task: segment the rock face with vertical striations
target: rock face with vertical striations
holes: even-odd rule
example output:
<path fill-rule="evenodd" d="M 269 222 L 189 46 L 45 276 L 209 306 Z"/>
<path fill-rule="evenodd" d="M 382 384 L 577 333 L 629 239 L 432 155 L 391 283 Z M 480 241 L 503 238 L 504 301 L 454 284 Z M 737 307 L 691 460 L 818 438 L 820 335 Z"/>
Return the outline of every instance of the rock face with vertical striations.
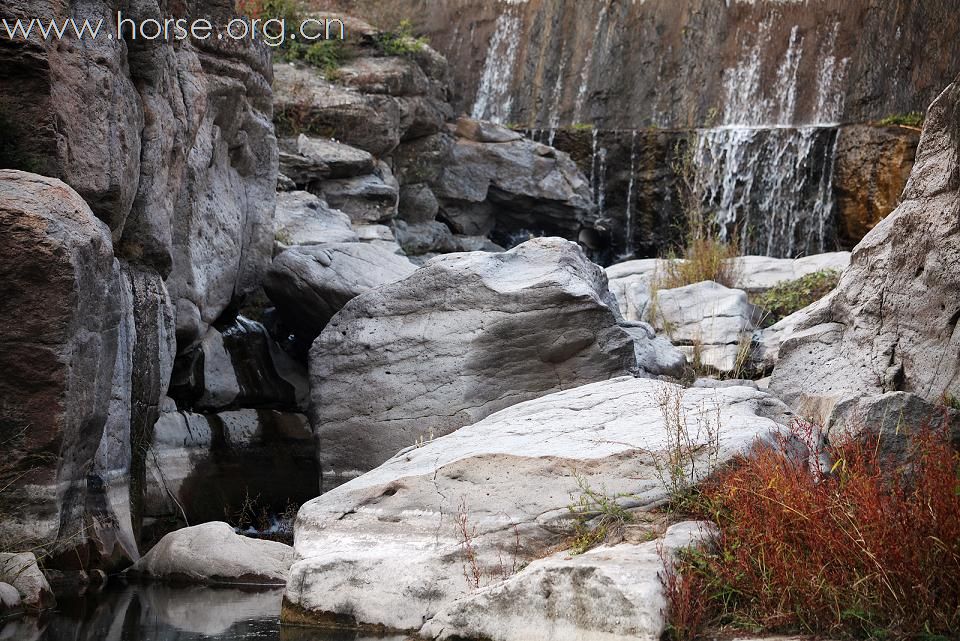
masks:
<path fill-rule="evenodd" d="M 633 336 L 618 325 L 619 317 L 602 269 L 591 263 L 575 243 L 556 238 L 533 239 L 505 253 L 463 253 L 436 257 L 407 278 L 354 298 L 325 327 L 310 352 L 311 416 L 317 437 L 324 490 L 377 466 L 402 447 L 448 433 L 516 403 L 562 389 L 606 379 L 637 370 Z"/>
<path fill-rule="evenodd" d="M 930 107 L 913 170 L 899 208 L 875 227 L 857 246 L 835 292 L 806 311 L 779 349 L 779 360 L 773 374 L 770 388 L 804 413 L 827 420 L 838 405 L 852 397 L 906 390 L 932 402 L 945 394 L 960 396 L 960 359 L 957 348 L 960 338 L 960 271 L 956 258 L 960 253 L 960 158 L 960 84 L 953 82 Z"/>
<path fill-rule="evenodd" d="M 43 542 L 55 552 L 44 564 L 61 570 L 111 568 L 138 558 L 136 535 L 141 524 L 145 459 L 178 351 L 200 342 L 213 324 L 234 313 L 242 300 L 257 288 L 271 257 L 278 150 L 272 124 L 271 60 L 267 46 L 213 38 L 173 43 L 162 39 L 43 38 L 36 32 L 28 39 L 10 38 L 0 50 L 0 166 L 42 173 L 55 178 L 14 172 L 0 174 L 4 230 L 2 263 L 5 315 L 10 322 L 0 332 L 3 398 L 17 399 L 3 404 L 0 439 L 14 454 L 0 464 L 0 476 L 19 479 L 12 498 L 27 506 L 0 525 L 8 539 Z M 235 12 L 231 0 L 180 3 L 99 1 L 83 3 L 82 19 L 103 20 L 103 31 L 116 31 L 117 11 L 134 22 L 159 16 L 204 17 L 220 25 Z M 7 7 L 15 17 L 64 17 L 65 6 L 31 0 L 15 0 Z"/>
<path fill-rule="evenodd" d="M 114 257 L 108 227 L 95 217 L 81 197 L 61 181 L 16 171 L 0 170 L 0 299 L 5 323 L 0 338 L 0 436 L 5 454 L 0 469 L 0 484 L 14 486 L 0 495 L 5 516 L 0 525 L 0 538 L 20 542 L 19 548 L 44 544 L 65 555 L 75 548 L 83 550 L 79 557 L 138 554 L 129 531 L 129 517 L 124 521 L 106 500 L 92 466 L 100 445 L 116 435 L 105 432 L 115 390 L 122 404 L 129 404 L 129 390 L 115 389 L 114 369 L 124 334 L 128 331 L 122 314 L 120 266 Z M 102 524 L 116 536 L 116 550 L 109 535 L 97 540 L 94 534 Z M 99 546 L 109 542 L 109 550 Z"/>

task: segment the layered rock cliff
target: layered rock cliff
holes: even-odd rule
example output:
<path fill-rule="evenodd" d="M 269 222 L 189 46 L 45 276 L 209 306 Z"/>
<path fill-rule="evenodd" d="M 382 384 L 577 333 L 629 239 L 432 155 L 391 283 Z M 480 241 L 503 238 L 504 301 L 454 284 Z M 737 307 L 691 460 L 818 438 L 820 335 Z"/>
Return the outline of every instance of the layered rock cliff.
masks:
<path fill-rule="evenodd" d="M 4 39 L 0 45 L 0 107 L 5 129 L 3 164 L 13 170 L 2 175 L 4 314 L 10 321 L 2 332 L 4 402 L 0 411 L 0 438 L 13 454 L 3 460 L 3 484 L 13 481 L 13 490 L 2 493 L 4 517 L 2 537 L 10 545 L 40 545 L 51 554 L 46 564 L 71 569 L 110 566 L 138 556 L 135 538 L 143 517 L 142 498 L 153 430 L 170 378 L 176 353 L 185 351 L 256 287 L 270 257 L 278 148 L 273 131 L 270 57 L 267 48 L 229 40 L 165 42 L 101 37 L 45 39 L 35 32 L 29 39 Z M 18 0 L 5 6 L 16 17 L 104 19 L 104 30 L 115 29 L 118 9 L 134 20 L 169 15 L 206 17 L 216 22 L 233 13 L 232 3 L 103 2 L 71 3 Z"/>
<path fill-rule="evenodd" d="M 581 162 L 602 212 L 611 257 L 655 256 L 678 242 L 684 227 L 678 192 L 683 186 L 672 165 L 690 165 L 698 197 L 721 233 L 737 239 L 743 252 L 789 257 L 850 247 L 895 207 L 910 170 L 919 132 L 908 128 L 838 131 L 837 123 L 867 124 L 893 115 L 923 112 L 952 75 L 960 51 L 956 37 L 960 24 L 950 3 L 942 1 L 925 3 L 818 0 L 814 2 L 659 0 L 643 2 L 532 0 L 443 0 L 439 2 L 346 3 L 382 20 L 410 19 L 452 63 L 457 108 L 473 115 L 522 127 L 536 138 L 577 156 L 584 146 L 593 147 L 589 159 Z M 586 127 L 595 131 L 592 145 L 579 142 Z M 941 53 L 934 61 L 923 55 L 932 45 Z"/>
<path fill-rule="evenodd" d="M 415 0 L 411 2 L 378 2 L 372 13 L 408 17 L 451 62 L 460 108 L 481 116 L 543 129 L 587 121 L 601 128 L 698 127 L 721 121 L 755 125 L 866 121 L 893 114 L 924 110 L 953 76 L 953 63 L 960 54 L 960 24 L 953 3 L 945 0 L 918 3 L 901 0 L 879 3 L 866 0 L 771 1 L 649 0 L 644 2 L 537 0 Z M 923 55 L 936 49 L 937 57 Z"/>

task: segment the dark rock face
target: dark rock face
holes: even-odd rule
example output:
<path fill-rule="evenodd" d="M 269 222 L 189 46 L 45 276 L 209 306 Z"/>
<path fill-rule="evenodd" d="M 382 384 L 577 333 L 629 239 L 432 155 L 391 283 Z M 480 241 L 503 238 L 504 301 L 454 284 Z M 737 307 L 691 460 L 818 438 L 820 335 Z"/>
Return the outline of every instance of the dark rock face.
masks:
<path fill-rule="evenodd" d="M 904 390 L 934 403 L 944 394 L 960 397 L 960 360 L 957 352 L 960 284 L 956 257 L 960 251 L 958 219 L 958 195 L 960 188 L 960 87 L 955 81 L 930 107 L 914 167 L 900 206 L 867 234 L 853 252 L 851 264 L 834 293 L 809 309 L 781 347 L 779 360 L 774 372 L 770 388 L 807 414 L 828 418 L 835 409 L 851 398 Z"/>
<path fill-rule="evenodd" d="M 196 523 L 213 520 L 235 519 L 248 501 L 256 504 L 250 517 L 258 517 L 262 508 L 269 514 L 281 514 L 291 505 L 298 505 L 319 494 L 319 477 L 312 431 L 305 415 L 264 409 L 241 409 L 210 413 L 181 412 L 171 409 L 162 413 L 155 426 L 151 455 L 147 463 L 147 481 L 144 494 L 144 510 L 159 535 L 166 529 L 157 522 Z"/>
<path fill-rule="evenodd" d="M 129 397 L 129 390 L 114 390 L 114 372 L 121 340 L 129 329 L 122 327 L 120 269 L 113 255 L 108 228 L 94 216 L 79 195 L 60 181 L 6 169 L 0 172 L 0 284 L 5 324 L 0 341 L 0 397 L 0 436 L 5 452 L 0 481 L 15 486 L 2 494 L 4 518 L 1 528 L 4 539 L 51 546 L 55 554 L 65 554 L 76 548 L 81 559 L 138 554 L 127 524 L 113 530 L 116 547 L 103 548 L 90 534 L 91 525 L 107 525 L 119 516 L 105 499 L 101 479 L 92 466 L 102 442 L 114 436 L 104 432 L 114 392 Z"/>
<path fill-rule="evenodd" d="M 16 123 L 8 144 L 17 151 L 20 167 L 59 177 L 74 188 L 110 228 L 118 257 L 154 268 L 167 280 L 184 339 L 196 339 L 234 300 L 252 290 L 270 258 L 269 224 L 276 185 L 277 150 L 273 131 L 270 57 L 266 48 L 217 39 L 174 44 L 159 41 L 68 38 L 46 42 L 36 35 L 30 41 L 7 40 L 0 49 L 0 111 Z M 135 21 L 159 15 L 202 15 L 216 21 L 232 13 L 232 2 L 221 0 L 170 10 L 152 1 L 123 6 L 124 16 Z M 82 17 L 104 21 L 103 30 L 114 30 L 119 1 L 90 2 Z M 18 0 L 11 9 L 15 16 L 53 16 L 43 3 Z"/>
<path fill-rule="evenodd" d="M 214 323 L 232 316 L 243 297 L 255 290 L 272 254 L 274 205 L 277 181 L 277 143 L 273 132 L 270 54 L 267 48 L 228 40 L 177 42 L 69 38 L 45 41 L 36 34 L 29 40 L 5 39 L 0 45 L 0 117 L 4 130 L 0 164 L 43 172 L 64 181 L 7 171 L 0 178 L 10 233 L 4 235 L 3 270 L 10 324 L 0 331 L 4 362 L 0 382 L 4 398 L 20 399 L 3 405 L 3 441 L 17 442 L 17 455 L 4 463 L 3 477 L 28 472 L 18 482 L 23 517 L 2 524 L 7 538 L 37 540 L 55 552 L 46 565 L 66 570 L 112 567 L 138 557 L 136 537 L 142 519 L 146 458 L 177 353 L 202 340 Z M 234 12 L 229 0 L 195 3 L 94 1 L 83 4 L 81 15 L 70 13 L 66 4 L 17 0 L 4 6 L 12 16 L 103 19 L 103 31 L 114 31 L 118 7 L 133 21 L 160 16 L 204 16 L 218 23 Z"/>
<path fill-rule="evenodd" d="M 379 3 L 398 6 L 449 60 L 459 109 L 477 116 L 544 129 L 585 121 L 602 128 L 683 127 L 707 125 L 718 111 L 727 122 L 738 107 L 732 87 L 739 83 L 737 94 L 761 119 L 751 124 L 867 121 L 892 114 L 923 110 L 952 78 L 960 52 L 960 20 L 951 0 L 918 3 L 902 0 L 878 3 L 867 0 L 816 0 L 807 3 L 650 0 L 643 2 L 536 0 L 510 4 L 486 0 L 419 0 Z M 768 109 L 792 93 L 792 109 Z"/>

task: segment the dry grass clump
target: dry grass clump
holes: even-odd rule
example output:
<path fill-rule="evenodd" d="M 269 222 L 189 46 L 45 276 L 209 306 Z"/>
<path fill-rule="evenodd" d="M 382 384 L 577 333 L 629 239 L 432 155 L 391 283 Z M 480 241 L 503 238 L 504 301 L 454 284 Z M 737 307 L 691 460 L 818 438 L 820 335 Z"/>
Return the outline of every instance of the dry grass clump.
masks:
<path fill-rule="evenodd" d="M 810 470 L 807 462 L 788 455 L 787 448 L 762 448 L 705 488 L 700 502 L 705 516 L 717 524 L 719 533 L 711 550 L 685 552 L 675 572 L 668 569 L 664 583 L 672 600 L 672 634 L 676 639 L 695 639 L 707 627 L 726 627 L 768 632 L 798 632 L 842 638 L 951 640 L 960 628 L 960 454 L 951 448 L 946 432 L 923 429 L 912 436 L 908 461 L 897 463 L 882 456 L 879 442 L 849 441 L 826 448 L 834 467 L 828 471 Z"/>
<path fill-rule="evenodd" d="M 708 235 L 689 239 L 682 253 L 682 260 L 678 260 L 676 255 L 668 255 L 662 272 L 658 273 L 654 281 L 654 289 L 671 289 L 705 281 L 713 281 L 730 288 L 734 288 L 739 276 L 738 261 L 734 260 L 739 254 L 738 244 L 723 241 Z"/>

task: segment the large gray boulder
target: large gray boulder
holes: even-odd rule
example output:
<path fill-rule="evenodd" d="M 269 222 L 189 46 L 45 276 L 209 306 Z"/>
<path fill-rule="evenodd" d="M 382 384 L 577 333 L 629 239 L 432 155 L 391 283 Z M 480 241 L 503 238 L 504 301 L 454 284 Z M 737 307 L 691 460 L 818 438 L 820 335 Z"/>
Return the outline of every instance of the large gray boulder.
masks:
<path fill-rule="evenodd" d="M 40 610 L 52 608 L 57 603 L 54 594 L 45 576 L 38 566 L 36 556 L 32 553 L 0 553 L 0 582 L 12 586 L 19 596 L 21 606 L 29 610 Z"/>
<path fill-rule="evenodd" d="M 370 174 L 338 179 L 329 179 L 322 182 L 317 187 L 328 203 L 346 213 L 354 223 L 361 224 L 377 223 L 390 220 L 397 215 L 399 196 L 399 186 L 390 169 L 385 163 L 380 162 Z"/>
<path fill-rule="evenodd" d="M 457 136 L 450 147 L 448 156 L 442 159 L 440 177 L 430 184 L 441 204 L 441 211 L 455 232 L 469 235 L 486 234 L 498 228 L 503 234 L 532 230 L 575 239 L 581 228 L 592 224 L 596 216 L 589 183 L 568 155 L 553 148 L 525 138 L 511 139 L 505 142 L 484 142 Z M 462 131 L 465 125 L 462 121 L 456 131 Z"/>
<path fill-rule="evenodd" d="M 301 134 L 297 139 L 296 144 L 298 153 L 303 156 L 327 167 L 329 172 L 326 178 L 345 178 L 372 173 L 376 166 L 374 157 L 368 152 L 355 148 L 332 139 L 314 138 Z"/>
<path fill-rule="evenodd" d="M 276 257 L 264 280 L 264 288 L 267 294 L 294 327 L 312 336 L 316 336 L 337 312 L 353 298 L 372 289 L 397 281 L 412 274 L 416 268 L 409 260 L 375 244 L 367 243 L 334 243 L 323 245 L 289 248 Z"/>
<path fill-rule="evenodd" d="M 618 318 L 602 269 L 590 262 L 575 243 L 552 237 L 532 240 L 506 253 L 466 253 L 438 256 L 406 278 L 353 299 L 331 320 L 315 342 L 310 354 L 311 416 L 317 436 L 325 489 L 377 466 L 401 448 L 422 439 L 446 434 L 503 408 L 551 392 L 636 371 L 636 359 L 632 337 L 617 324 Z"/>
<path fill-rule="evenodd" d="M 180 529 L 165 536 L 143 557 L 127 571 L 128 575 L 185 583 L 278 585 L 285 583 L 294 555 L 292 547 L 274 541 L 253 539 L 236 534 L 231 526 L 222 522 L 209 522 L 201 525 Z"/>
<path fill-rule="evenodd" d="M 779 359 L 769 387 L 805 415 L 826 420 L 838 404 L 853 397 L 896 391 L 908 391 L 933 402 L 945 394 L 960 396 L 960 351 L 956 350 L 960 312 L 960 271 L 956 257 L 960 254 L 960 231 L 955 220 L 960 201 L 958 158 L 960 151 L 960 84 L 953 82 L 930 107 L 917 154 L 917 161 L 898 208 L 869 232 L 853 252 L 851 263 L 834 292 L 814 306 L 779 349 Z"/>
<path fill-rule="evenodd" d="M 6 320 L 0 336 L 0 437 L 5 452 L 0 468 L 0 485 L 8 488 L 0 494 L 0 540 L 19 547 L 45 546 L 56 555 L 78 555 L 82 559 L 138 555 L 129 531 L 128 505 L 115 505 L 104 497 L 95 464 L 102 445 L 127 434 L 129 423 L 116 426 L 121 431 L 111 433 L 106 426 L 112 410 L 129 407 L 129 378 L 121 382 L 128 387 L 116 387 L 115 369 L 125 358 L 123 337 L 130 331 L 121 296 L 121 269 L 113 254 L 109 229 L 96 217 L 77 193 L 59 180 L 11 170 L 0 170 L 0 310 Z M 109 470 L 122 480 L 127 463 L 121 460 L 119 469 Z"/>
<path fill-rule="evenodd" d="M 310 624 L 339 621 L 416 633 L 442 612 L 456 613 L 458 600 L 497 583 L 516 569 L 566 541 L 573 531 L 574 518 L 569 507 L 578 502 L 586 485 L 617 499 L 625 509 L 643 511 L 663 504 L 671 494 L 656 471 L 667 455 L 669 430 L 686 425 L 694 442 L 690 466 L 685 467 L 683 478 L 692 483 L 775 432 L 790 419 L 782 402 L 751 388 L 689 389 L 657 380 L 621 377 L 559 392 L 517 404 L 441 438 L 412 445 L 377 468 L 303 505 L 297 517 L 294 545 L 298 556 L 287 583 L 283 621 Z M 599 629 L 588 619 L 578 622 L 585 638 L 594 638 Z M 567 584 L 556 598 L 564 602 L 577 600 Z M 494 629 L 499 610 L 491 610 L 486 629 Z M 635 557 L 629 553 L 620 559 L 626 567 Z M 549 628 L 532 639 L 549 639 Z M 630 607 L 644 608 L 633 598 Z"/>

